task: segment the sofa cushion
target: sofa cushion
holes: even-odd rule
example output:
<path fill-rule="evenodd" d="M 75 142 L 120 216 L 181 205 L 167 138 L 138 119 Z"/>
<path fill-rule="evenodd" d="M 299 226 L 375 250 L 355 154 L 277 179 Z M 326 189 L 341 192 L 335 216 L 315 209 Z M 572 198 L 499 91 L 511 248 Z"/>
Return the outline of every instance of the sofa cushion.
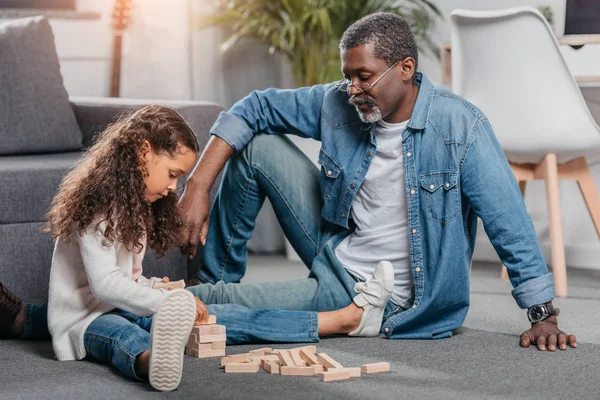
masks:
<path fill-rule="evenodd" d="M 0 197 L 0 224 L 6 224 L 36 222 L 44 221 L 45 215 L 63 177 L 74 165 L 81 156 L 81 152 L 71 152 L 54 154 L 15 156 L 6 156 L 0 157 Z"/>
<path fill-rule="evenodd" d="M 48 20 L 42 17 L 34 17 L 0 23 L 0 155 L 43 153 L 78 150 L 82 148 L 82 135 L 78 126 L 65 89 L 55 48 L 53 34 Z"/>

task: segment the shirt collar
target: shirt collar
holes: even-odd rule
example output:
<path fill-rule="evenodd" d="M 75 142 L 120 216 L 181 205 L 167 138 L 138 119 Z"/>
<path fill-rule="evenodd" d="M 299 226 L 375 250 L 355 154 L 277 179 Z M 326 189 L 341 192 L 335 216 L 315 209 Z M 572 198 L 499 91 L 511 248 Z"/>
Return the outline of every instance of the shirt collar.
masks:
<path fill-rule="evenodd" d="M 425 129 L 431 103 L 434 93 L 434 86 L 423 73 L 417 71 L 416 82 L 420 89 L 409 121 L 407 126 L 412 129 L 420 130 Z"/>

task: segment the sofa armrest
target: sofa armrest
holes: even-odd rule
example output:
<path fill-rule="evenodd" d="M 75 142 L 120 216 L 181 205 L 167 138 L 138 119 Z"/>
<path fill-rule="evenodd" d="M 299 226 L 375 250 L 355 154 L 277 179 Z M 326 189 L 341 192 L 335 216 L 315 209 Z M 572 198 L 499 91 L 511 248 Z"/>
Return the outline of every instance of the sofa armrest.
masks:
<path fill-rule="evenodd" d="M 219 113 L 224 110 L 221 106 L 209 102 L 169 100 L 135 99 L 94 97 L 71 97 L 70 101 L 83 136 L 83 144 L 85 148 L 93 142 L 95 134 L 104 130 L 107 125 L 114 121 L 123 112 L 137 108 L 144 105 L 155 104 L 163 105 L 176 109 L 186 120 L 198 137 L 200 148 L 204 147 L 209 138 L 209 132 Z"/>

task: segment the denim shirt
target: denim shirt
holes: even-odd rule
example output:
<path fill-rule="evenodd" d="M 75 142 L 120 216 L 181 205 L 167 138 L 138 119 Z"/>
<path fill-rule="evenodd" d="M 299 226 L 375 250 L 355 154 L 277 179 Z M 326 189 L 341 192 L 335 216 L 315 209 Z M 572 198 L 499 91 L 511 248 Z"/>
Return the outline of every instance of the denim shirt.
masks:
<path fill-rule="evenodd" d="M 442 88 L 432 85 L 423 74 L 417 73 L 419 93 L 410 119 L 403 133 L 404 172 L 408 211 L 410 262 L 414 286 L 414 302 L 412 308 L 389 317 L 382 328 L 387 338 L 441 338 L 450 336 L 453 330 L 461 326 L 468 310 L 470 295 L 470 268 L 476 236 L 478 216 L 483 222 L 484 228 L 501 260 L 507 268 L 516 302 L 522 309 L 554 299 L 553 277 L 548 270 L 516 180 L 486 116 L 476 107 L 464 99 Z M 360 187 L 377 147 L 373 124 L 362 123 L 354 107 L 348 103 L 349 95 L 333 83 L 290 90 L 271 89 L 253 92 L 238 102 L 227 112 L 222 112 L 210 131 L 239 151 L 258 133 L 277 134 L 290 133 L 322 141 L 319 157 L 321 168 L 320 182 L 323 199 L 322 218 L 348 229 L 352 200 Z"/>

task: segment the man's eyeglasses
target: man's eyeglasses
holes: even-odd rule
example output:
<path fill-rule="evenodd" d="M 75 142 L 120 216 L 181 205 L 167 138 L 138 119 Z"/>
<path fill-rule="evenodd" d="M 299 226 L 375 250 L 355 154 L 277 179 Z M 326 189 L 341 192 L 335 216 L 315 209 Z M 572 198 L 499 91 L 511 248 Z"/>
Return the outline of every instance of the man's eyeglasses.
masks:
<path fill-rule="evenodd" d="M 345 78 L 338 82 L 337 86 L 339 90 L 343 90 L 349 93 L 351 88 L 354 88 L 359 91 L 359 94 L 366 92 L 370 90 L 390 71 L 401 61 L 399 60 L 393 64 L 380 76 L 372 83 L 367 82 L 359 80 L 356 84 L 352 83 L 352 80 Z"/>

